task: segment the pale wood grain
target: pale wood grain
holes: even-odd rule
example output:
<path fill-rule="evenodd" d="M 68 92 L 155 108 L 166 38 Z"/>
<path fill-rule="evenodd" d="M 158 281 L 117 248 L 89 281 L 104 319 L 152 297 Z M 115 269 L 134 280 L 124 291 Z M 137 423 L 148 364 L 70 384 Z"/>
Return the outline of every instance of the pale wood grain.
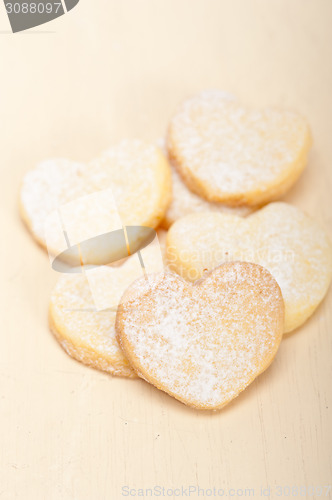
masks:
<path fill-rule="evenodd" d="M 297 185 L 285 198 L 320 219 L 332 233 L 331 206 L 332 166 L 332 61 L 331 0 L 207 0 L 102 0 L 91 2 L 82 0 L 74 10 L 41 30 L 55 32 L 40 34 L 0 34 L 1 77 L 0 82 L 1 199 L 0 212 L 2 239 L 0 247 L 1 295 L 0 403 L 1 407 L 0 498 L 29 500 L 119 500 L 122 485 L 145 488 L 161 485 L 168 487 L 192 484 L 204 487 L 255 488 L 258 497 L 260 485 L 324 485 L 331 482 L 332 342 L 331 293 L 308 323 L 283 341 L 275 363 L 236 400 L 219 413 L 202 413 L 189 409 L 143 382 L 116 379 L 85 367 L 66 356 L 47 329 L 48 298 L 56 278 L 43 251 L 35 245 L 20 220 L 17 209 L 17 196 L 21 175 L 37 161 L 52 156 L 65 156 L 85 162 L 122 137 L 139 137 L 153 141 L 164 134 L 169 117 L 180 100 L 202 88 L 219 87 L 239 95 L 242 100 L 253 105 L 279 104 L 296 108 L 309 118 L 315 142 L 307 170 Z M 0 30 L 9 30 L 5 14 L 1 7 Z"/>

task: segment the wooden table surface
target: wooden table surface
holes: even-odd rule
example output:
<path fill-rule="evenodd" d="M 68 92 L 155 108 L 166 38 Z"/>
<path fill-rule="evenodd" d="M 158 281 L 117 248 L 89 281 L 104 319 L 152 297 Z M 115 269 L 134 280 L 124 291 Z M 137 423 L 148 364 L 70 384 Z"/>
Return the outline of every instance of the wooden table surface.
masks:
<path fill-rule="evenodd" d="M 1 234 L 0 257 L 1 285 L 0 412 L 1 423 L 0 466 L 0 500 L 120 500 L 129 491 L 157 487 L 173 488 L 190 487 L 225 489 L 224 496 L 261 497 L 261 488 L 270 487 L 270 499 L 288 495 L 287 487 L 323 487 L 312 495 L 310 490 L 300 498 L 331 498 L 325 487 L 331 483 L 332 415 L 332 340 L 331 291 L 309 322 L 283 340 L 274 364 L 228 407 L 217 413 L 194 411 L 139 380 L 117 379 L 84 366 L 68 357 L 50 334 L 47 323 L 48 300 L 57 276 L 51 269 L 46 253 L 35 244 L 19 218 L 17 198 L 22 174 L 45 157 L 62 156 L 86 162 L 123 137 L 137 137 L 153 141 L 164 135 L 171 113 L 182 99 L 201 89 L 215 87 L 233 92 L 251 106 L 280 105 L 297 109 L 307 116 L 313 131 L 314 145 L 306 172 L 285 198 L 321 221 L 332 234 L 331 203 L 332 177 L 332 28 L 332 0 L 82 0 L 74 10 L 51 23 L 25 33 L 11 35 L 4 8 L 0 7 L 0 76 Z M 202 493 L 191 491 L 191 498 L 202 498 Z"/>

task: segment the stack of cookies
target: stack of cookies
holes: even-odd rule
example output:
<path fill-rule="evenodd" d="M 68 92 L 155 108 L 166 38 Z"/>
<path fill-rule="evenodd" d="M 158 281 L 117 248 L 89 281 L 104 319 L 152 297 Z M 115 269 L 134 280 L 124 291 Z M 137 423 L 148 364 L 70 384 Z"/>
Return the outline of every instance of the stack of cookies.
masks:
<path fill-rule="evenodd" d="M 87 165 L 63 159 L 47 160 L 27 173 L 23 181 L 20 200 L 22 217 L 37 241 L 49 251 L 52 262 L 68 256 L 50 301 L 50 328 L 67 353 L 83 363 L 112 374 L 131 378 L 140 377 L 184 403 L 195 408 L 215 410 L 222 408 L 237 396 L 273 361 L 284 333 L 292 331 L 305 322 L 325 296 L 332 278 L 332 253 L 329 238 L 320 226 L 296 207 L 277 201 L 296 182 L 306 165 L 311 142 L 310 130 L 304 118 L 295 112 L 274 108 L 255 110 L 244 107 L 232 95 L 219 91 L 205 91 L 184 102 L 177 111 L 169 124 L 165 146 L 161 148 L 135 140 L 125 140 Z M 117 238 L 92 238 L 106 232 L 117 227 Z M 147 239 L 142 228 L 152 228 Z"/>

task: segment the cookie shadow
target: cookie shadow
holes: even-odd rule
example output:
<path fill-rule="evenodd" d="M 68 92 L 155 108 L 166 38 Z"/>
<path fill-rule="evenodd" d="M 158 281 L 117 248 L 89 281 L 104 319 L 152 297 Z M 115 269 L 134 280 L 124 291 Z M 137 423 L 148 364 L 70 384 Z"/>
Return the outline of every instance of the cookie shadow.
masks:
<path fill-rule="evenodd" d="M 277 359 L 244 390 L 228 404 L 224 407 L 218 410 L 207 410 L 194 408 L 185 404 L 163 391 L 158 389 L 142 379 L 135 379 L 134 382 L 139 383 L 143 399 L 149 399 L 152 405 L 160 405 L 162 411 L 180 415 L 192 415 L 195 419 L 214 418 L 221 418 L 229 413 L 236 412 L 242 407 L 242 409 L 248 408 L 252 411 L 250 400 L 254 405 L 258 399 L 254 396 L 261 385 L 270 384 L 272 379 L 277 376 L 279 369 Z M 279 352 L 277 356 L 281 356 Z"/>

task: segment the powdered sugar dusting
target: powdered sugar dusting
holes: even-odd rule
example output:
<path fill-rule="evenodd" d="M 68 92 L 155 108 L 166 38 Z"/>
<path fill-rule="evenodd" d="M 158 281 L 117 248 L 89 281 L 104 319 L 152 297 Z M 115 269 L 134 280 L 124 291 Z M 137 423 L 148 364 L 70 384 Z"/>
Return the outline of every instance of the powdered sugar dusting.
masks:
<path fill-rule="evenodd" d="M 297 327 L 307 319 L 323 298 L 328 288 L 332 274 L 332 252 L 329 238 L 319 225 L 297 208 L 285 203 L 270 203 L 264 208 L 244 219 L 234 216 L 209 213 L 191 215 L 176 222 L 170 230 L 168 237 L 168 249 L 171 268 L 187 278 L 194 280 L 200 278 L 206 270 L 210 270 L 226 261 L 239 260 L 254 262 L 263 266 L 270 271 L 280 286 L 285 302 L 286 316 L 285 331 L 289 331 Z"/>
<path fill-rule="evenodd" d="M 214 270 L 205 281 L 198 285 L 191 285 L 172 274 L 165 274 L 162 280 L 150 283 L 149 289 L 144 281 L 135 282 L 132 286 L 141 291 L 132 300 L 125 303 L 123 309 L 119 314 L 117 328 L 125 351 L 140 374 L 149 381 L 184 402 L 192 406 L 208 408 L 220 408 L 235 397 L 262 371 L 266 368 L 277 351 L 283 328 L 283 304 L 279 287 L 269 273 L 261 267 L 250 264 L 231 263 Z"/>
<path fill-rule="evenodd" d="M 135 254 L 130 257 L 119 267 L 103 266 L 96 268 L 84 268 L 85 274 L 65 274 L 61 275 L 51 297 L 50 308 L 51 321 L 55 335 L 68 354 L 82 362 L 113 374 L 132 377 L 134 373 L 123 354 L 115 337 L 115 322 L 116 310 L 127 287 L 134 281 L 144 275 L 138 256 Z M 140 252 L 147 273 L 156 273 L 161 271 L 165 257 L 165 231 L 158 231 L 158 237 Z M 100 310 L 102 304 L 105 310 Z"/>
<path fill-rule="evenodd" d="M 302 169 L 310 142 L 310 133 L 305 120 L 295 112 L 270 108 L 262 110 L 251 110 L 240 105 L 237 101 L 224 98 L 223 94 L 206 91 L 184 102 L 171 121 L 168 139 L 168 145 L 171 157 L 174 158 L 179 169 L 194 184 L 199 181 L 211 195 L 211 199 L 236 196 L 254 191 L 264 192 L 270 188 L 291 169 Z"/>
<path fill-rule="evenodd" d="M 83 274 L 70 274 L 61 276 L 52 294 L 50 312 L 54 333 L 61 344 L 70 355 L 79 361 L 115 375 L 134 377 L 135 375 L 119 346 L 115 336 L 115 327 L 114 329 L 116 311 L 96 311 L 93 299 L 87 279 Z M 100 280 L 99 286 L 104 288 L 109 297 L 111 292 L 107 282 Z M 121 286 L 121 276 L 126 274 L 126 269 L 120 270 L 114 269 L 119 275 L 119 286 Z M 117 288 L 114 292 L 115 301 L 119 292 Z"/>
<path fill-rule="evenodd" d="M 63 159 L 48 160 L 39 164 L 36 168 L 27 173 L 24 177 L 21 192 L 21 202 L 23 214 L 36 238 L 45 245 L 45 224 L 49 216 L 62 205 L 81 197 L 108 188 L 112 189 L 123 225 L 145 225 L 151 227 L 157 227 L 165 212 L 171 197 L 171 182 L 169 164 L 160 149 L 137 140 L 125 140 L 104 153 L 100 158 L 88 164 L 82 164 Z M 54 254 L 61 253 L 63 242 L 61 236 L 50 233 L 51 228 L 47 228 L 49 239 L 59 244 L 59 248 L 52 248 Z M 84 225 L 84 213 L 78 220 L 72 223 L 78 227 Z"/>
<path fill-rule="evenodd" d="M 81 196 L 89 194 L 93 191 L 93 187 L 86 181 L 86 165 L 68 160 L 59 158 L 60 159 L 49 159 L 37 165 L 36 168 L 26 173 L 23 182 L 21 192 L 21 202 L 24 210 L 31 224 L 31 229 L 40 239 L 44 239 L 44 225 L 47 218 L 52 212 L 62 204 L 72 201 Z"/>
<path fill-rule="evenodd" d="M 119 145 L 111 148 L 102 154 L 100 158 L 92 162 L 89 166 L 97 186 L 111 185 L 113 190 L 115 200 L 119 210 L 120 216 L 125 225 L 147 225 L 151 227 L 156 227 L 163 216 L 171 198 L 171 182 L 169 165 L 159 148 L 143 143 L 139 140 L 123 140 Z"/>

